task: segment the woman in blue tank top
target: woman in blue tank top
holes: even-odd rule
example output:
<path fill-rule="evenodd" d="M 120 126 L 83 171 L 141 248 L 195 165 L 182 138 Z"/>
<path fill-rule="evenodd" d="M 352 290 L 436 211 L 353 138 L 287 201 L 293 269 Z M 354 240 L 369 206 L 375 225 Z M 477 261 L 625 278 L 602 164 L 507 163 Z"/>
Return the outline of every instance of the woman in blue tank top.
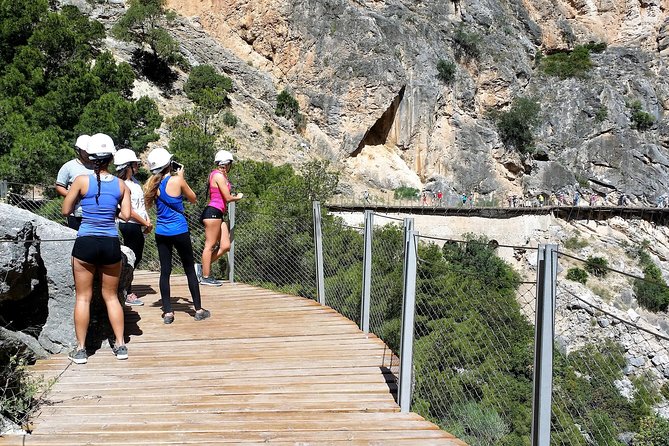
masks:
<path fill-rule="evenodd" d="M 199 321 L 210 317 L 210 312 L 201 307 L 201 299 L 197 277 L 195 272 L 192 246 L 188 224 L 184 212 L 183 198 L 192 203 L 196 203 L 196 196 L 184 178 L 184 172 L 183 167 L 172 162 L 172 156 L 165 148 L 156 148 L 150 152 L 147 158 L 149 168 L 153 175 L 145 184 L 145 198 L 146 208 L 150 209 L 155 203 L 156 213 L 155 237 L 160 263 L 160 275 L 159 286 L 161 295 L 164 324 L 171 324 L 174 320 L 174 314 L 171 307 L 170 292 L 170 278 L 172 267 L 173 248 L 177 250 L 187 279 L 190 292 L 195 310 L 195 320 Z"/>
<path fill-rule="evenodd" d="M 111 346 L 117 359 L 127 359 L 128 355 L 124 340 L 124 313 L 117 296 L 117 292 L 121 268 L 121 249 L 115 222 L 118 207 L 120 203 L 119 218 L 125 221 L 129 219 L 131 211 L 130 195 L 125 183 L 109 173 L 108 168 L 115 152 L 114 144 L 111 138 L 104 134 L 96 134 L 91 137 L 86 148 L 82 153 L 83 162 L 96 173 L 89 175 L 83 175 L 76 177 L 63 201 L 62 208 L 63 215 L 69 215 L 79 200 L 82 208 L 82 220 L 72 252 L 72 265 L 74 277 L 76 298 L 74 312 L 75 332 L 77 340 L 77 346 L 69 355 L 70 360 L 77 364 L 87 363 L 87 354 L 85 344 L 90 317 L 90 305 L 93 294 L 93 282 L 96 272 L 100 273 L 102 294 L 115 338 L 115 344 Z"/>

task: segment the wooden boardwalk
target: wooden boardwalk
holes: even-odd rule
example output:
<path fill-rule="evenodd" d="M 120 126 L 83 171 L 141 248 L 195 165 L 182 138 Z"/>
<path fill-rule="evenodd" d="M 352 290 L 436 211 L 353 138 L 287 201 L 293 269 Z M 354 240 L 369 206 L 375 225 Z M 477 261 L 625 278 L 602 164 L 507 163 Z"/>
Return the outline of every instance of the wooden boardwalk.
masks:
<path fill-rule="evenodd" d="M 39 362 L 32 368 L 46 377 L 59 377 L 48 396 L 49 401 L 34 420 L 32 435 L 0 438 L 0 445 L 171 445 L 262 444 L 285 445 L 425 445 L 462 446 L 462 442 L 415 414 L 402 414 L 394 401 L 395 384 L 389 369 L 392 355 L 382 341 L 372 335 L 366 336 L 357 326 L 334 311 L 313 301 L 240 284 L 224 284 L 221 288 L 201 287 L 203 306 L 211 310 L 212 319 L 195 322 L 184 276 L 173 277 L 171 282 L 176 321 L 171 325 L 162 324 L 157 274 L 139 272 L 134 282 L 144 295 L 145 306 L 126 308 L 126 333 L 129 337 L 129 360 L 117 361 L 109 348 L 102 348 L 90 356 L 87 365 L 74 365 L 63 354 Z"/>

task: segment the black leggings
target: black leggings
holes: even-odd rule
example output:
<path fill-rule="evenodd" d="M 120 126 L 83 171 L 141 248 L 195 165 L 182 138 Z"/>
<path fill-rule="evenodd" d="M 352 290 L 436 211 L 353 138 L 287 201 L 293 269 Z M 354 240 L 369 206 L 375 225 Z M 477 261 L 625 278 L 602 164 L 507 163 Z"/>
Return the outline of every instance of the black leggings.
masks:
<path fill-rule="evenodd" d="M 161 295 L 163 312 L 168 313 L 172 312 L 170 297 L 170 283 L 169 283 L 172 267 L 172 262 L 173 248 L 175 248 L 180 257 L 183 268 L 187 277 L 190 292 L 195 310 L 201 310 L 201 300 L 198 280 L 195 272 L 193 251 L 189 232 L 171 236 L 157 235 L 155 236 L 161 268 L 159 286 Z"/>
<path fill-rule="evenodd" d="M 145 242 L 145 238 L 142 229 L 142 225 L 134 223 L 119 223 L 119 230 L 123 238 L 123 244 L 129 248 L 134 252 L 135 256 L 134 269 L 136 269 L 142 258 Z M 131 283 L 129 283 L 127 289 L 127 294 L 131 294 Z"/>
<path fill-rule="evenodd" d="M 129 248 L 134 252 L 135 256 L 134 268 L 136 268 L 142 259 L 145 242 L 145 238 L 142 229 L 143 229 L 142 225 L 134 223 L 119 223 L 119 229 L 123 238 L 123 244 Z"/>

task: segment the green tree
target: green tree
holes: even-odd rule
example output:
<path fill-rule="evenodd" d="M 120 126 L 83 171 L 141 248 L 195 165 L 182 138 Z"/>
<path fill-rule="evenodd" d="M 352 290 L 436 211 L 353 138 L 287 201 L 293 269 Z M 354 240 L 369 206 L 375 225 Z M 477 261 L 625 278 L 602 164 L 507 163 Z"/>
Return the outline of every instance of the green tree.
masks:
<path fill-rule="evenodd" d="M 124 98 L 129 99 L 132 94 L 132 89 L 135 78 L 134 72 L 129 64 L 124 62 L 117 65 L 110 51 L 105 51 L 96 58 L 94 67 L 90 72 L 99 78 L 103 87 L 102 88 L 104 93 L 113 92 L 119 92 Z"/>
<path fill-rule="evenodd" d="M 49 5 L 47 0 L 16 1 L 17 0 L 0 0 L 0 60 L 3 65 L 12 61 L 16 52 L 27 43 L 35 28 L 40 22 L 43 17 L 47 15 Z"/>
<path fill-rule="evenodd" d="M 118 92 L 104 94 L 98 99 L 87 104 L 75 129 L 79 133 L 85 133 L 90 134 L 100 132 L 105 133 L 112 137 L 116 144 L 123 146 L 128 146 L 139 152 L 144 150 L 149 142 L 159 140 L 155 130 L 163 120 L 154 101 L 146 97 L 141 98 L 135 102 L 123 98 Z"/>
<path fill-rule="evenodd" d="M 495 122 L 502 141 L 507 145 L 514 148 L 522 153 L 530 153 L 534 151 L 534 129 L 540 124 L 540 113 L 541 107 L 534 99 L 520 97 L 513 100 L 512 104 L 509 110 L 505 112 L 501 112 L 495 111 L 491 112 L 491 116 Z"/>
<path fill-rule="evenodd" d="M 169 148 L 177 160 L 185 166 L 185 170 L 189 184 L 198 195 L 206 193 L 208 176 L 214 165 L 214 157 L 217 149 L 214 144 L 216 140 L 215 136 L 205 133 L 200 120 L 192 113 L 186 113 L 175 117 L 168 121 L 170 136 Z"/>
<path fill-rule="evenodd" d="M 178 44 L 166 31 L 163 26 L 174 19 L 174 14 L 165 11 L 166 0 L 128 0 L 129 7 L 127 11 L 112 28 L 112 34 L 117 38 L 124 41 L 131 41 L 141 45 L 147 44 L 154 55 L 159 59 L 171 64 L 175 64 L 185 67 L 187 63 L 180 53 Z"/>
<path fill-rule="evenodd" d="M 219 74 L 211 65 L 200 65 L 193 68 L 190 73 L 187 81 L 184 86 L 184 91 L 189 99 L 190 99 L 198 105 L 211 110 L 214 114 L 219 111 L 225 106 L 227 95 L 232 89 L 232 81 L 229 77 Z"/>
<path fill-rule="evenodd" d="M 644 280 L 636 279 L 634 282 L 634 290 L 637 300 L 641 306 L 651 311 L 665 311 L 669 306 L 669 288 L 662 276 L 662 273 L 658 266 L 653 262 L 649 254 L 641 248 L 638 250 L 639 264 L 643 270 L 644 276 Z"/>
<path fill-rule="evenodd" d="M 452 39 L 455 45 L 455 54 L 460 59 L 477 59 L 481 54 L 481 36 L 477 33 L 472 31 L 468 31 L 462 23 L 456 29 Z"/>
<path fill-rule="evenodd" d="M 639 434 L 634 439 L 633 446 L 669 446 L 669 421 L 656 415 L 642 418 Z"/>
<path fill-rule="evenodd" d="M 302 165 L 300 172 L 303 181 L 302 196 L 308 200 L 309 206 L 312 201 L 318 201 L 324 204 L 335 192 L 339 183 L 339 172 L 328 170 L 329 166 L 329 161 L 323 160 L 313 160 Z"/>

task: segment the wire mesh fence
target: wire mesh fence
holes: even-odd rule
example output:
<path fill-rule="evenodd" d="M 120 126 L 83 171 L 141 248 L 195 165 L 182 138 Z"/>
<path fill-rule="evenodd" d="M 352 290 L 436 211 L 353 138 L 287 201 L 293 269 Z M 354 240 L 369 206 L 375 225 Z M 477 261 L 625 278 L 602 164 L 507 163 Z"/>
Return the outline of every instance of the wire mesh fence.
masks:
<path fill-rule="evenodd" d="M 424 237 L 418 247 L 418 267 L 416 283 L 416 313 L 414 355 L 414 388 L 412 409 L 472 445 L 525 444 L 529 442 L 531 423 L 533 339 L 533 299 L 536 290 L 532 283 L 524 283 L 521 277 L 495 253 L 496 247 L 481 239 L 458 242 Z"/>
<path fill-rule="evenodd" d="M 236 214 L 236 220 L 234 229 L 235 251 L 235 280 L 316 300 L 316 274 L 314 252 L 314 244 L 311 219 L 300 216 L 282 215 L 272 212 L 265 213 L 240 209 Z"/>
<path fill-rule="evenodd" d="M 666 442 L 669 437 L 669 423 L 658 419 L 655 415 L 669 416 L 669 388 L 667 384 L 669 376 L 669 338 L 656 327 L 645 321 L 652 320 L 653 312 L 648 308 L 655 298 L 669 296 L 669 289 L 663 284 L 609 268 L 601 257 L 591 257 L 586 260 L 561 253 L 560 258 L 563 270 L 557 280 L 553 394 L 553 408 L 551 443 L 555 445 L 614 445 L 633 444 L 638 445 L 667 444 L 648 442 L 651 437 Z M 659 434 L 655 423 L 665 423 L 664 434 Z"/>
<path fill-rule="evenodd" d="M 359 324 L 360 318 L 362 283 L 363 235 L 363 228 L 346 225 L 341 219 L 328 216 L 323 219 L 322 223 L 325 290 L 325 303 L 350 320 Z"/>

